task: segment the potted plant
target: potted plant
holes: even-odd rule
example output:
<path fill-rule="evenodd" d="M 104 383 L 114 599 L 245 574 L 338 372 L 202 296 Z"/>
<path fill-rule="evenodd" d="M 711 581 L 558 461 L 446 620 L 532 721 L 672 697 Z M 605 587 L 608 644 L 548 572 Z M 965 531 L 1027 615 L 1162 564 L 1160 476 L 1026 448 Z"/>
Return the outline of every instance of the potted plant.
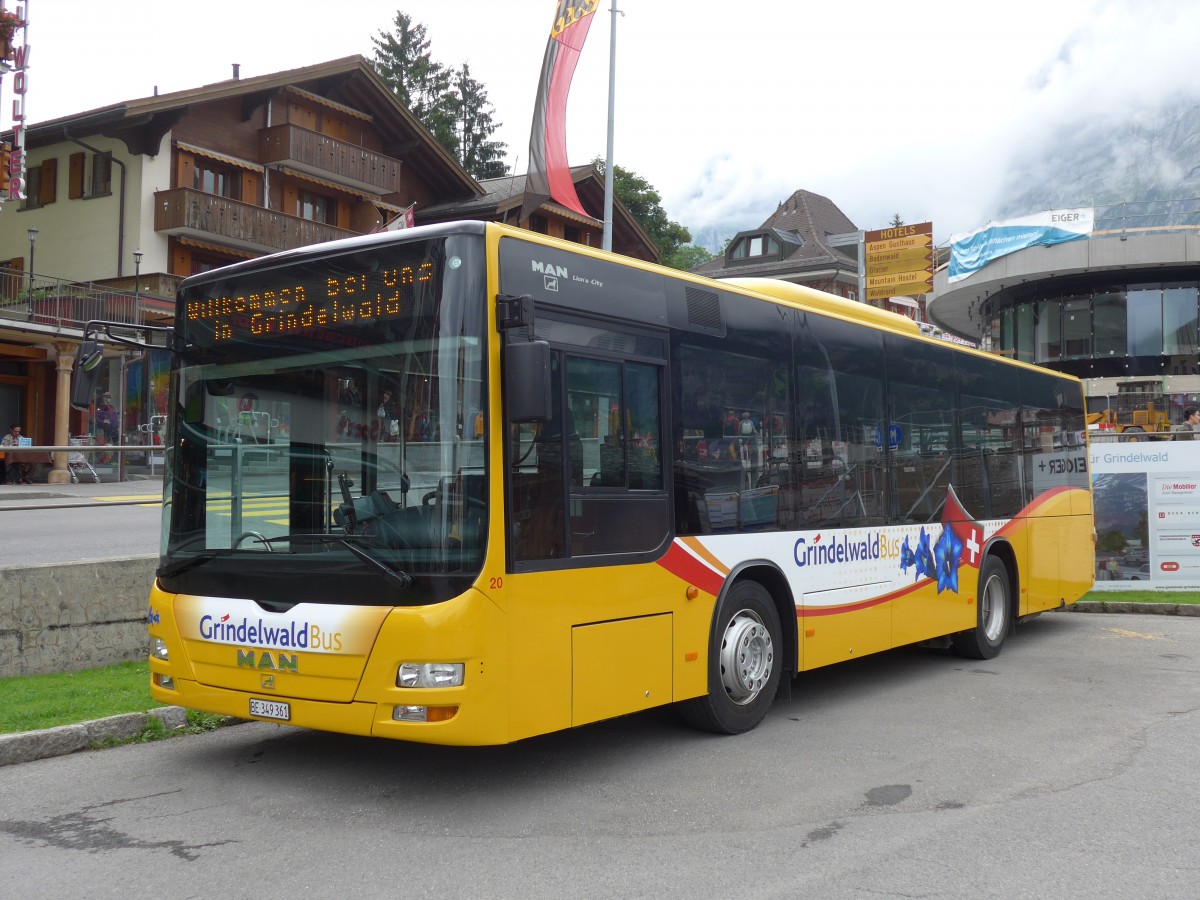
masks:
<path fill-rule="evenodd" d="M 10 59 L 13 53 L 12 42 L 15 31 L 25 25 L 24 21 L 13 11 L 6 9 L 0 9 L 0 58 Z"/>

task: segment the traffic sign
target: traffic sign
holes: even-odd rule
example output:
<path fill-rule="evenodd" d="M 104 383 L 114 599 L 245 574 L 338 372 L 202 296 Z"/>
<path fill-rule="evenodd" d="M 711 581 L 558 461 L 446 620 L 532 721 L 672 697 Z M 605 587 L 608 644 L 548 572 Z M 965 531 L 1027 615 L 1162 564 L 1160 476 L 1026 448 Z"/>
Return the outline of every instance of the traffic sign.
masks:
<path fill-rule="evenodd" d="M 899 287 L 917 283 L 924 283 L 932 281 L 931 276 L 926 269 L 895 274 L 873 275 L 868 275 L 866 283 L 868 288 Z"/>
<path fill-rule="evenodd" d="M 896 296 L 914 296 L 932 292 L 932 280 L 922 282 L 903 285 L 868 287 L 866 293 L 866 300 L 880 300 Z"/>
<path fill-rule="evenodd" d="M 930 248 L 932 244 L 932 236 L 924 234 L 913 235 L 865 243 L 865 249 L 868 256 L 875 252 L 883 252 L 919 248 Z"/>
<path fill-rule="evenodd" d="M 897 274 L 909 272 L 929 272 L 932 255 L 927 248 L 918 256 L 910 256 L 898 258 L 891 258 L 896 254 L 882 254 L 874 258 L 868 255 L 867 260 L 867 272 L 868 276 Z M 910 251 L 898 251 L 905 254 Z"/>
<path fill-rule="evenodd" d="M 890 249 L 878 248 L 869 251 L 866 255 L 867 261 L 887 262 L 901 260 L 914 260 L 918 262 L 918 266 L 930 260 L 932 253 L 931 247 L 927 244 L 919 244 L 915 246 Z M 917 236 L 921 239 L 926 236 Z"/>
<path fill-rule="evenodd" d="M 871 243 L 920 235 L 932 235 L 932 222 L 927 222 L 910 225 L 901 225 L 888 228 L 864 232 L 864 242 L 869 245 Z"/>

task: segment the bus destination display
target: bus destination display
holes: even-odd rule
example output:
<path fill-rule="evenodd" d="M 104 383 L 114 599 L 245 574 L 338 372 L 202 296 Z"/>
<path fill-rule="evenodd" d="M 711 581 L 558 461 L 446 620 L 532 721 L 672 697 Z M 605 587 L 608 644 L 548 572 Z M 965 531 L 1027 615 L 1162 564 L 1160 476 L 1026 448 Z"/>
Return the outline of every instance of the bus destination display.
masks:
<path fill-rule="evenodd" d="M 424 286 L 434 281 L 436 265 L 429 261 L 383 268 L 364 267 L 359 271 L 314 267 L 311 277 L 297 277 L 296 269 L 280 271 L 278 282 L 251 278 L 239 284 L 237 290 L 222 295 L 185 300 L 185 330 L 190 340 L 206 344 L 233 341 L 251 342 L 283 336 L 311 336 L 360 322 L 377 322 L 411 316 L 415 299 Z"/>

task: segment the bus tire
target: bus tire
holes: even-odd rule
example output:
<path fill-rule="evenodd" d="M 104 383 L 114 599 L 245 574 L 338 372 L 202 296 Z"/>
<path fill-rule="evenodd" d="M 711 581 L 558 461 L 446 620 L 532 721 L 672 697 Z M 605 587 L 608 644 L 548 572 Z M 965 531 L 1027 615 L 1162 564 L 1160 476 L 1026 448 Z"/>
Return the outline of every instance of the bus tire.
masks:
<path fill-rule="evenodd" d="M 952 647 L 959 656 L 975 659 L 990 659 L 999 655 L 1012 624 L 1012 593 L 1007 567 L 995 556 L 988 555 L 985 559 L 981 569 L 977 602 L 977 623 L 974 628 L 952 636 Z"/>
<path fill-rule="evenodd" d="M 684 719 L 694 727 L 722 734 L 739 734 L 753 729 L 765 716 L 776 694 L 783 667 L 780 652 L 783 646 L 778 612 L 769 592 L 759 582 L 744 580 L 736 583 L 719 602 L 714 617 L 709 653 L 708 692 L 705 696 L 686 701 L 679 706 Z"/>

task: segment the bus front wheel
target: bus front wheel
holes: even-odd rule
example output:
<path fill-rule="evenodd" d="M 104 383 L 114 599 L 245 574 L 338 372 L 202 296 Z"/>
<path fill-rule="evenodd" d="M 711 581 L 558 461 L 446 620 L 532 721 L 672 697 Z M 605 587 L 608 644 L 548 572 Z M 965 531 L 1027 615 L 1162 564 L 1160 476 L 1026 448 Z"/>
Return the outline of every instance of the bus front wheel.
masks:
<path fill-rule="evenodd" d="M 743 733 L 755 727 L 764 717 L 776 694 L 782 671 L 782 643 L 779 616 L 771 596 L 763 586 L 753 581 L 741 581 L 734 585 L 719 602 L 714 618 L 709 650 L 708 695 L 683 702 L 680 707 L 685 720 L 697 728 L 727 734 Z"/>
<path fill-rule="evenodd" d="M 1012 623 L 1012 596 L 1008 572 L 1003 563 L 996 556 L 987 556 L 980 572 L 980 581 L 977 602 L 977 625 L 972 629 L 955 635 L 952 640 L 953 649 L 961 656 L 976 659 L 990 659 L 999 655 Z"/>

